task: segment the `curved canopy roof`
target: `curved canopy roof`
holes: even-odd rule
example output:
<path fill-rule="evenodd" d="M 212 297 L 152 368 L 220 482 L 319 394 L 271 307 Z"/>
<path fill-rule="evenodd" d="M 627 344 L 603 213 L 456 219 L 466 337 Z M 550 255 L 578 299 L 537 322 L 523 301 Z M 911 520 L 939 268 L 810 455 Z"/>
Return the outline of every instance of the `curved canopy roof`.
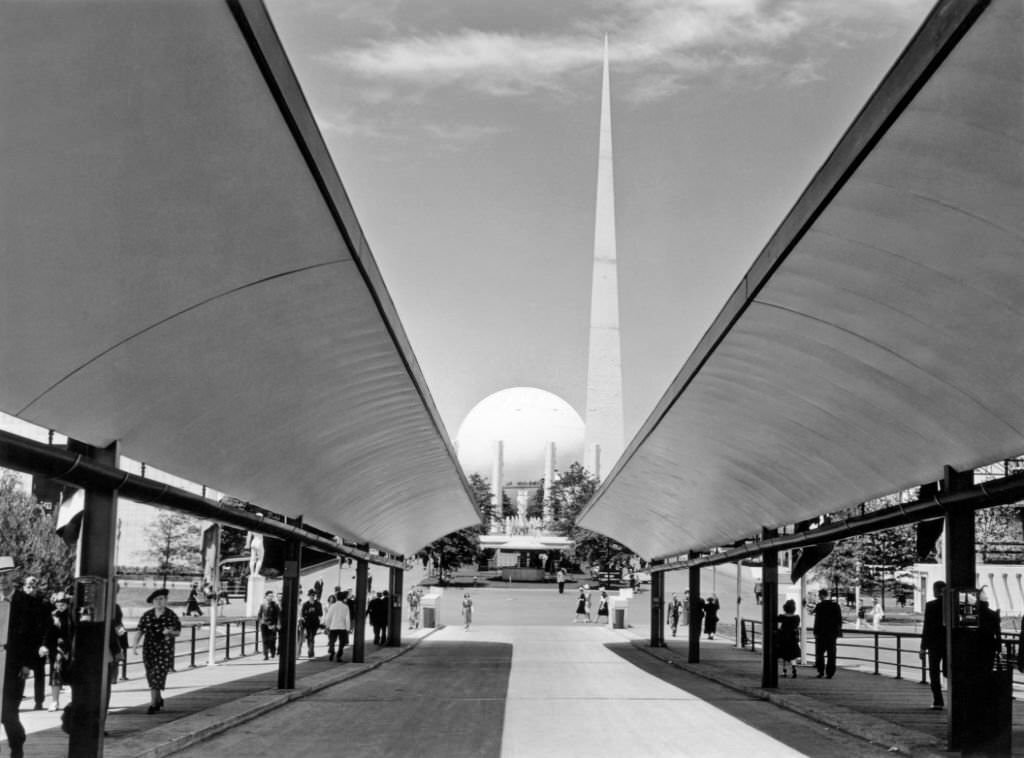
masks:
<path fill-rule="evenodd" d="M 0 410 L 100 447 L 119 440 L 126 455 L 349 538 L 405 554 L 478 518 L 466 483 L 374 260 L 265 9 L 254 2 L 113 2 L 15 3 L 0 8 L 0 87 L 6 102 L 0 122 L 0 270 Z"/>
<path fill-rule="evenodd" d="M 967 469 L 1024 451 L 1024 74 L 1024 3 L 942 3 L 938 5 L 779 228 L 593 500 L 579 523 L 617 539 L 644 556 L 657 557 L 733 543 L 768 528 L 789 524 L 939 478 L 944 464 Z"/>

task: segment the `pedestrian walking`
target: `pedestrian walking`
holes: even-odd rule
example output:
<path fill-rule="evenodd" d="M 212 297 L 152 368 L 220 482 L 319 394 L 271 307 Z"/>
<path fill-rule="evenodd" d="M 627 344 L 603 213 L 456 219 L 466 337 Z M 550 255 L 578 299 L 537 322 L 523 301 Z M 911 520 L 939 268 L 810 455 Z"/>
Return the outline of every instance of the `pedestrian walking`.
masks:
<path fill-rule="evenodd" d="M 556 573 L 556 580 L 559 594 L 564 594 L 565 585 L 567 578 L 567 574 L 564 569 L 560 567 Z"/>
<path fill-rule="evenodd" d="M 185 615 L 190 616 L 194 615 L 201 616 L 203 615 L 198 599 L 198 584 L 194 582 L 191 585 L 189 593 L 187 598 Z"/>
<path fill-rule="evenodd" d="M 20 720 L 19 710 L 27 679 L 31 673 L 37 659 L 46 653 L 43 630 L 39 624 L 32 601 L 24 591 L 15 587 L 13 579 L 14 563 L 10 557 L 0 558 L 0 655 L 5 655 L 2 682 L 2 700 L 0 704 L 0 718 L 6 734 L 11 758 L 24 758 L 24 747 L 26 740 L 26 732 Z"/>
<path fill-rule="evenodd" d="M 147 598 L 147 602 L 153 606 L 140 617 L 133 649 L 138 654 L 140 642 L 143 646 L 142 655 L 147 681 L 150 691 L 151 702 L 147 712 L 153 714 L 159 711 L 164 705 L 161 691 L 165 688 L 167 674 L 173 668 L 175 639 L 181 633 L 181 623 L 176 614 L 167 607 L 168 590 L 164 588 L 153 591 Z"/>
<path fill-rule="evenodd" d="M 34 634 L 45 640 L 41 644 L 45 647 L 45 641 L 51 621 L 51 614 L 52 608 L 44 593 L 43 584 L 36 576 L 25 576 L 23 583 L 23 592 L 26 597 L 29 617 L 36 628 Z M 33 659 L 31 665 L 33 682 L 34 710 L 44 710 L 46 687 L 46 663 L 50 651 L 42 651 Z"/>
<path fill-rule="evenodd" d="M 277 655 L 277 634 L 281 619 L 281 608 L 275 599 L 273 591 L 267 591 L 257 614 L 257 624 L 260 630 L 265 661 Z"/>
<path fill-rule="evenodd" d="M 382 592 L 378 592 L 374 598 L 367 605 L 367 615 L 373 629 L 374 637 L 373 641 L 375 645 L 381 646 L 386 643 L 386 633 L 388 610 L 387 600 Z"/>
<path fill-rule="evenodd" d="M 586 598 L 585 589 L 586 585 L 579 587 L 577 601 L 577 603 L 575 612 L 574 623 L 579 623 L 581 616 L 585 622 L 586 620 Z"/>
<path fill-rule="evenodd" d="M 873 599 L 873 605 L 871 613 L 873 630 L 878 631 L 881 623 L 884 618 L 884 609 L 877 597 Z"/>
<path fill-rule="evenodd" d="M 592 608 L 593 594 L 589 586 L 590 585 L 584 585 L 585 595 L 585 603 L 584 607 L 586 620 L 586 623 L 591 623 L 593 619 L 592 616 Z"/>
<path fill-rule="evenodd" d="M 796 613 L 796 604 L 794 600 L 788 598 L 783 605 L 783 613 L 778 615 L 776 621 L 777 634 L 776 639 L 776 658 L 782 661 L 782 677 L 787 679 L 786 665 L 789 664 L 794 680 L 797 676 L 796 665 L 800 657 L 799 630 L 800 618 Z"/>
<path fill-rule="evenodd" d="M 717 631 L 718 617 L 720 606 L 717 595 L 713 594 L 704 602 L 704 629 L 709 640 L 713 640 Z"/>
<path fill-rule="evenodd" d="M 472 620 L 473 612 L 473 602 L 470 593 L 466 592 L 462 601 L 462 614 L 464 621 L 464 629 L 469 631 Z"/>
<path fill-rule="evenodd" d="M 924 609 L 924 619 L 921 636 L 921 648 L 918 656 L 923 660 L 927 657 L 929 679 L 932 695 L 931 709 L 938 710 L 944 708 L 944 702 L 941 677 L 947 676 L 946 657 L 947 634 L 943 616 L 943 599 L 946 583 L 940 580 L 933 583 L 933 599 L 927 602 Z"/>
<path fill-rule="evenodd" d="M 52 621 L 46 635 L 46 646 L 49 654 L 50 672 L 51 702 L 48 709 L 52 711 L 60 710 L 60 695 L 64 684 L 70 684 L 70 673 L 73 627 L 70 607 L 67 595 L 59 591 L 51 599 L 54 609 L 51 615 Z"/>
<path fill-rule="evenodd" d="M 421 598 L 419 588 L 417 587 L 410 590 L 407 597 L 407 601 L 409 606 L 409 630 L 418 629 L 420 625 L 420 612 Z"/>
<path fill-rule="evenodd" d="M 328 606 L 324 618 L 324 624 L 328 634 L 328 657 L 330 661 L 343 662 L 343 652 L 349 641 L 349 632 L 352 627 L 352 617 L 348 606 L 343 599 L 331 595 L 328 599 Z"/>
<path fill-rule="evenodd" d="M 315 653 L 314 649 L 315 637 L 321 626 L 321 621 L 323 614 L 323 608 L 317 596 L 315 588 L 308 591 L 308 598 L 300 608 L 300 621 L 307 647 L 308 658 L 313 658 Z"/>
<path fill-rule="evenodd" d="M 837 602 L 831 599 L 829 589 L 820 589 L 819 594 L 819 601 L 813 612 L 815 617 L 813 627 L 813 631 L 815 638 L 815 664 L 817 671 L 817 678 L 826 677 L 830 679 L 836 674 L 836 654 L 837 640 L 842 634 L 842 621 L 841 610 Z"/>
<path fill-rule="evenodd" d="M 603 590 L 600 593 L 597 612 L 597 623 L 607 624 L 609 615 L 609 605 L 607 592 Z"/>
<path fill-rule="evenodd" d="M 671 627 L 672 637 L 676 636 L 680 618 L 683 608 L 683 604 L 676 593 L 672 593 L 671 598 L 668 604 L 667 613 L 667 625 Z"/>

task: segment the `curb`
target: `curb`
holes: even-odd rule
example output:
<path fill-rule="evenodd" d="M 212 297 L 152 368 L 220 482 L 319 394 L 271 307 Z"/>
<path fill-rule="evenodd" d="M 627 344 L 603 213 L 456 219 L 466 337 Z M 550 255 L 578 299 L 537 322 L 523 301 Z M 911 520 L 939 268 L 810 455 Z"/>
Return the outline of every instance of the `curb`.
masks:
<path fill-rule="evenodd" d="M 631 639 L 633 647 L 671 666 L 724 686 L 753 698 L 766 701 L 835 730 L 892 752 L 918 758 L 946 758 L 950 755 L 934 736 L 919 731 L 900 727 L 888 721 L 836 705 L 822 707 L 815 699 L 799 694 L 786 694 L 739 682 L 714 670 L 708 663 L 699 666 L 663 657 L 656 652 L 659 648 L 650 648 L 643 640 Z"/>
<path fill-rule="evenodd" d="M 441 625 L 435 628 L 390 653 L 384 653 L 379 659 L 369 663 L 355 664 L 338 671 L 328 671 L 310 675 L 297 682 L 293 690 L 267 689 L 181 718 L 152 729 L 133 735 L 103 751 L 107 758 L 162 758 L 199 743 L 268 712 L 337 684 L 363 675 L 413 650 L 419 643 L 445 627 Z"/>

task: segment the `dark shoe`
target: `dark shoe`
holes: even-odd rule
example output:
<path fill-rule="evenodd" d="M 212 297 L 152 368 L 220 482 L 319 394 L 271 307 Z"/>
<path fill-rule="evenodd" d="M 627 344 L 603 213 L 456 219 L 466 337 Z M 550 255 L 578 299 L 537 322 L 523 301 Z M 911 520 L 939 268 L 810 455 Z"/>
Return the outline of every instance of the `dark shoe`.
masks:
<path fill-rule="evenodd" d="M 44 710 L 44 704 L 42 703 L 36 703 L 33 709 L 33 710 L 37 711 L 41 711 Z"/>
<path fill-rule="evenodd" d="M 158 712 L 159 709 L 156 706 L 150 705 L 147 710 L 147 714 L 152 715 Z"/>
<path fill-rule="evenodd" d="M 832 679 L 834 675 L 835 674 L 828 674 L 826 678 L 828 679 Z"/>
<path fill-rule="evenodd" d="M 819 679 L 824 677 L 824 674 L 822 673 L 818 673 L 816 677 L 816 678 L 820 678 Z"/>
<path fill-rule="evenodd" d="M 933 703 L 930 707 L 931 710 L 940 710 L 944 709 L 944 704 L 942 703 Z"/>
<path fill-rule="evenodd" d="M 797 670 L 794 668 L 793 667 L 792 674 L 792 678 L 797 678 Z"/>

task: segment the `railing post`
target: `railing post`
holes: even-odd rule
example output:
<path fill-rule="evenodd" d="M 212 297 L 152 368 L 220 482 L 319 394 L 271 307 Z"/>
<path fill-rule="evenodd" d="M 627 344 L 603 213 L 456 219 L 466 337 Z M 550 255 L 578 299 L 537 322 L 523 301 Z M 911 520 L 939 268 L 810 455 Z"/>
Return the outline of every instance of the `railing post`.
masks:
<path fill-rule="evenodd" d="M 879 633 L 874 631 L 873 635 L 874 639 L 874 674 L 877 675 L 879 674 Z"/>
<path fill-rule="evenodd" d="M 756 649 L 756 621 L 751 620 L 751 650 L 753 653 Z"/>
<path fill-rule="evenodd" d="M 230 660 L 231 656 L 230 649 L 231 651 L 231 622 L 227 621 L 225 625 L 226 627 L 225 660 Z"/>
<path fill-rule="evenodd" d="M 196 663 L 195 659 L 196 655 L 196 632 L 197 628 L 194 624 L 191 628 L 190 653 L 190 668 L 196 668 Z"/>
<path fill-rule="evenodd" d="M 902 679 L 901 670 L 901 658 L 902 654 L 901 635 L 897 633 L 896 636 L 896 651 L 897 655 L 896 668 L 896 679 Z"/>
<path fill-rule="evenodd" d="M 240 622 L 241 624 L 240 651 L 240 656 L 245 658 L 245 645 L 246 623 L 244 619 Z"/>

